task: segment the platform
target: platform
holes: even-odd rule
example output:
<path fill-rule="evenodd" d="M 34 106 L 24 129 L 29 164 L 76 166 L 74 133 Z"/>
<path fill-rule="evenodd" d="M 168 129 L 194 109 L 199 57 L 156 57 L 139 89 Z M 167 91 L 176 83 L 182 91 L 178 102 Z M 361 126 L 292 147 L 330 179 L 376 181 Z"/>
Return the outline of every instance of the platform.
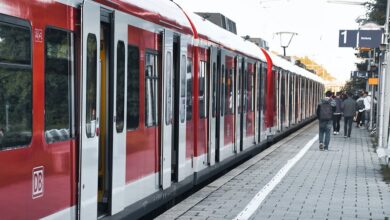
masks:
<path fill-rule="evenodd" d="M 248 219 L 282 219 L 387 219 L 390 215 L 390 187 L 385 177 L 388 168 L 381 165 L 371 141 L 368 131 L 363 129 L 353 128 L 351 138 L 345 138 L 341 135 L 332 135 L 329 151 L 319 151 L 318 146 L 318 123 L 314 122 L 265 150 L 261 153 L 237 167 L 197 192 L 161 215 L 156 219 Z M 343 132 L 343 124 L 340 128 Z M 308 143 L 312 140 L 312 144 Z"/>

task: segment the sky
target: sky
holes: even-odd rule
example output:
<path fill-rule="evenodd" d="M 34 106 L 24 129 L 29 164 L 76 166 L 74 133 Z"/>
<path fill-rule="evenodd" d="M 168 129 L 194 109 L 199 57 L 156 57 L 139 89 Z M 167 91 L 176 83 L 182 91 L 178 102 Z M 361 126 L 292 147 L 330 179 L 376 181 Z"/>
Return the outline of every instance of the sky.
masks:
<path fill-rule="evenodd" d="M 270 50 L 283 55 L 283 50 L 280 46 L 279 36 L 274 33 L 287 31 L 296 33 L 286 51 L 286 56 L 307 56 L 319 64 L 323 65 L 328 71 L 332 75 L 339 81 L 347 81 L 350 77 L 350 72 L 356 69 L 355 63 L 358 62 L 354 54 L 356 52 L 351 48 L 338 48 L 338 41 L 339 30 L 349 29 L 350 30 L 358 29 L 358 25 L 355 20 L 359 17 L 364 16 L 365 10 L 364 6 L 344 4 L 328 3 L 327 0 L 173 0 L 187 10 L 195 12 L 219 12 L 236 22 L 238 34 L 240 36 L 260 37 L 268 41 L 270 46 Z M 350 0 L 356 2 L 362 2 L 362 0 Z"/>

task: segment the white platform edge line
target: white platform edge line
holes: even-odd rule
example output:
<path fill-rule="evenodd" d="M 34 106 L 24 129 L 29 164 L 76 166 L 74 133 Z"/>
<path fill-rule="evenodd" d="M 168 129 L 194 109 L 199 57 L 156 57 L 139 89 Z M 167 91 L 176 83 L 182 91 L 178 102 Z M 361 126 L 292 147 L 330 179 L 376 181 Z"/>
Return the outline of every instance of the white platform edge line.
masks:
<path fill-rule="evenodd" d="M 288 172 L 305 154 L 317 140 L 318 138 L 318 134 L 312 138 L 293 158 L 287 161 L 287 162 L 269 182 L 262 188 L 248 204 L 234 219 L 235 220 L 245 220 L 250 218 L 260 206 L 261 204 L 267 196 L 281 181 Z"/>

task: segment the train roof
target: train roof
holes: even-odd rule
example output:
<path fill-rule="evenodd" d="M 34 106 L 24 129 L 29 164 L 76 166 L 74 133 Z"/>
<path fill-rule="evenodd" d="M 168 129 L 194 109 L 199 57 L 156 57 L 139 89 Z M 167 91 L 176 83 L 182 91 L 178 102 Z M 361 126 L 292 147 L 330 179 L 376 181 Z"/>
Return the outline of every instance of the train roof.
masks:
<path fill-rule="evenodd" d="M 186 13 L 193 23 L 199 35 L 206 39 L 224 46 L 235 51 L 242 53 L 253 58 L 258 59 L 265 62 L 266 58 L 260 48 L 255 44 L 249 41 L 245 40 L 241 37 L 230 32 L 218 26 L 211 22 L 192 12 Z"/>
<path fill-rule="evenodd" d="M 184 10 L 185 12 L 175 2 L 167 0 L 161 1 L 133 0 L 93 0 L 106 5 L 114 5 L 113 7 L 117 9 L 131 13 L 134 15 L 147 20 L 156 19 L 163 24 L 174 27 L 178 29 L 188 29 L 198 33 L 203 38 L 223 46 L 234 51 L 262 61 L 266 62 L 265 55 L 257 45 L 249 41 L 245 40 L 241 37 L 222 28 L 194 13 Z M 269 53 L 274 65 L 313 80 L 323 83 L 322 79 L 316 75 L 289 62 L 271 53 Z M 71 0 L 72 4 L 76 6 L 82 3 L 82 0 Z M 65 4 L 69 4 L 69 1 L 65 0 L 56 0 Z M 190 19 L 196 30 L 194 30 L 189 20 Z M 139 10 L 134 10 L 135 6 Z"/>
<path fill-rule="evenodd" d="M 232 49 L 235 48 L 240 48 L 235 50 L 242 53 L 265 62 L 266 62 L 265 55 L 257 45 L 251 42 L 245 40 L 241 37 L 230 32 L 222 28 L 194 13 L 187 13 L 187 14 L 193 23 L 199 35 L 209 40 L 227 47 Z M 274 65 L 307 78 L 319 82 L 323 82 L 321 78 L 314 74 L 302 68 L 297 66 L 286 60 L 270 53 L 269 53 Z"/>
<path fill-rule="evenodd" d="M 146 10 L 162 17 L 168 20 L 175 22 L 181 26 L 184 27 L 191 28 L 191 25 L 188 19 L 181 9 L 177 4 L 172 1 L 167 0 L 163 1 L 159 0 L 160 1 L 140 0 L 111 0 L 117 2 L 122 2 L 126 4 L 130 4 Z"/>
<path fill-rule="evenodd" d="M 283 69 L 294 73 L 317 82 L 323 83 L 323 82 L 322 78 L 321 78 L 315 74 L 292 63 L 274 54 L 270 53 L 269 53 L 274 65 Z"/>
<path fill-rule="evenodd" d="M 107 6 L 133 15 L 146 20 L 156 22 L 166 26 L 173 27 L 180 30 L 191 31 L 192 33 L 192 28 L 190 23 L 188 19 L 181 9 L 177 4 L 172 1 L 166 0 L 150 1 L 152 0 L 90 0 Z M 74 6 L 72 7 L 77 7 L 83 3 L 83 0 L 54 0 L 64 4 Z"/>

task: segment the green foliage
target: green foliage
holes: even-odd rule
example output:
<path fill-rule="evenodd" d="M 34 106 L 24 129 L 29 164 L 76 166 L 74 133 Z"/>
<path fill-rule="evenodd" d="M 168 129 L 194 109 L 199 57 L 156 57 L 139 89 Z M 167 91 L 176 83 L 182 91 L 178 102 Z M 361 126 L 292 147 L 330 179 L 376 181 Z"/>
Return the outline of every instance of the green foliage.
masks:
<path fill-rule="evenodd" d="M 366 22 L 374 22 L 378 24 L 379 25 L 385 25 L 386 11 L 387 0 L 373 0 L 371 3 L 367 4 L 367 18 Z"/>
<path fill-rule="evenodd" d="M 360 90 L 364 90 L 366 87 L 366 79 L 358 78 L 354 78 L 356 79 L 352 79 L 347 82 L 346 82 L 345 86 L 340 90 L 345 93 L 349 92 L 353 94 L 355 94 Z"/>

